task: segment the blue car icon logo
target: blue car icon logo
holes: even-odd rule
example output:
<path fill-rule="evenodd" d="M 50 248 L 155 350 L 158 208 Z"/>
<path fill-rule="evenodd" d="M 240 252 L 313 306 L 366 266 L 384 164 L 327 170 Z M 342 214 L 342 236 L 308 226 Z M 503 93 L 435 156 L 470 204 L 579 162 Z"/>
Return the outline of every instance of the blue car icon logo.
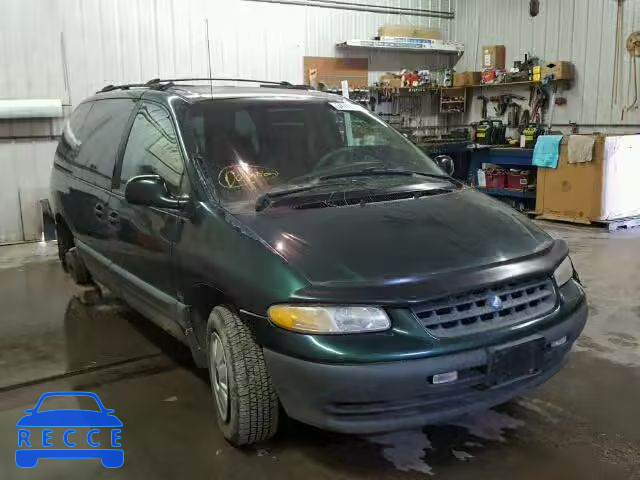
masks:
<path fill-rule="evenodd" d="M 113 414 L 114 410 L 105 408 L 96 393 L 73 391 L 47 392 L 41 396 L 34 408 L 25 410 L 26 415 L 17 422 L 18 432 L 18 447 L 15 453 L 15 464 L 21 468 L 34 468 L 40 459 L 100 459 L 105 468 L 120 468 L 124 462 L 124 453 L 120 443 L 122 422 Z M 76 408 L 64 408 L 48 409 L 47 405 L 62 401 L 91 405 L 92 409 Z"/>

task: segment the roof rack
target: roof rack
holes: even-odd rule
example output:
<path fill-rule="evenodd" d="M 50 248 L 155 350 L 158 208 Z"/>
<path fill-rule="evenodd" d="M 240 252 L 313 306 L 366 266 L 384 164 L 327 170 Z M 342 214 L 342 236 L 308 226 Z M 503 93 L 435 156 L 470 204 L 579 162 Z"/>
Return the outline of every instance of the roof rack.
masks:
<path fill-rule="evenodd" d="M 242 82 L 255 83 L 277 85 L 291 85 L 289 82 L 283 81 L 255 80 L 257 79 L 229 78 L 215 78 L 197 77 L 195 78 L 162 79 L 158 78 L 152 79 L 147 82 L 147 85 L 151 85 L 161 83 L 171 83 L 191 81 L 229 81 Z"/>
<path fill-rule="evenodd" d="M 295 85 L 285 81 L 275 81 L 237 78 L 203 78 L 197 77 L 195 78 L 189 78 L 167 79 L 154 78 L 144 83 L 136 83 L 117 85 L 108 85 L 104 87 L 96 93 L 103 93 L 115 90 L 127 90 L 131 88 L 151 88 L 161 90 L 165 90 L 172 87 L 177 83 L 195 81 L 231 81 L 236 82 L 259 83 L 260 87 L 279 88 L 304 89 L 309 89 L 310 87 L 306 85 Z"/>
<path fill-rule="evenodd" d="M 163 79 L 156 78 L 148 81 L 146 85 L 151 86 L 158 85 L 159 90 L 169 88 L 178 82 L 201 81 L 224 81 L 237 82 L 256 83 L 260 84 L 260 87 L 278 88 L 309 89 L 310 87 L 306 85 L 296 85 L 286 81 L 276 81 L 240 78 L 219 78 L 197 77 L 195 78 Z"/>

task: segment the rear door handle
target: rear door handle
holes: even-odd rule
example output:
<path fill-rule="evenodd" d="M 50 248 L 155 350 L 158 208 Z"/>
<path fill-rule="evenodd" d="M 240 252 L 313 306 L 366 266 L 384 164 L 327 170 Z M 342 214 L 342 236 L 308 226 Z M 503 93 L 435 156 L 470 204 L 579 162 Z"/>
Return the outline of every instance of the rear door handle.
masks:
<path fill-rule="evenodd" d="M 96 217 L 101 218 L 104 216 L 104 205 L 100 203 L 99 203 L 95 205 L 94 209 L 94 213 Z"/>
<path fill-rule="evenodd" d="M 109 223 L 114 224 L 114 225 L 119 223 L 120 221 L 118 212 L 114 211 L 111 211 L 108 216 L 108 219 Z"/>

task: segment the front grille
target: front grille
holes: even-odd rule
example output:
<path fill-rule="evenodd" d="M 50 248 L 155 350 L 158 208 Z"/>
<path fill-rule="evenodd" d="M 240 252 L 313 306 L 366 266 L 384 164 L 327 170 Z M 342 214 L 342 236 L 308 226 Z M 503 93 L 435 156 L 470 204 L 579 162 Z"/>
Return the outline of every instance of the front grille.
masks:
<path fill-rule="evenodd" d="M 412 311 L 432 335 L 443 338 L 457 337 L 499 328 L 534 319 L 550 312 L 556 304 L 556 291 L 550 277 L 536 277 L 504 282 L 492 286 L 426 302 L 413 307 Z"/>

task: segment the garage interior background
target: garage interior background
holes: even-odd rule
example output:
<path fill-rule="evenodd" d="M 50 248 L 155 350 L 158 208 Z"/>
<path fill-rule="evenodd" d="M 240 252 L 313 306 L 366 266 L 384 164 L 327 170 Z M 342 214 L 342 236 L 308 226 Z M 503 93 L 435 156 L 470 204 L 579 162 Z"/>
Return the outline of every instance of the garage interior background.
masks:
<path fill-rule="evenodd" d="M 386 71 L 452 65 L 459 71 L 480 69 L 482 45 L 505 44 L 507 66 L 527 52 L 545 59 L 568 60 L 575 65 L 576 76 L 572 88 L 563 93 L 569 103 L 554 112 L 554 126 L 567 133 L 569 121 L 578 122 L 582 131 L 623 132 L 639 127 L 640 111 L 632 111 L 620 122 L 620 110 L 633 99 L 629 56 L 622 45 L 618 102 L 611 102 L 616 22 L 616 2 L 609 0 L 541 0 L 539 16 L 530 18 L 527 1 L 477 0 L 435 0 L 342 2 L 380 6 L 454 12 L 453 20 L 417 15 L 402 15 L 247 0 L 113 0 L 4 0 L 0 22 L 0 54 L 3 65 L 0 75 L 0 97 L 15 99 L 57 98 L 63 101 L 65 116 L 84 98 L 108 84 L 144 81 L 157 77 L 208 76 L 205 19 L 208 19 L 213 76 L 255 78 L 303 83 L 303 56 L 368 56 L 370 84 Z M 0 244 L 39 239 L 41 235 L 39 199 L 47 197 L 50 167 L 64 118 L 49 120 L 0 120 Z M 441 29 L 444 38 L 464 43 L 465 53 L 458 59 L 449 55 L 337 50 L 336 43 L 352 38 L 371 39 L 382 24 L 417 24 Z M 625 40 L 640 17 L 640 1 L 626 2 L 623 31 Z M 423 110 L 423 124 L 446 130 L 448 118 L 425 106 Z M 480 118 L 480 102 L 474 101 L 462 121 L 467 123 Z"/>

